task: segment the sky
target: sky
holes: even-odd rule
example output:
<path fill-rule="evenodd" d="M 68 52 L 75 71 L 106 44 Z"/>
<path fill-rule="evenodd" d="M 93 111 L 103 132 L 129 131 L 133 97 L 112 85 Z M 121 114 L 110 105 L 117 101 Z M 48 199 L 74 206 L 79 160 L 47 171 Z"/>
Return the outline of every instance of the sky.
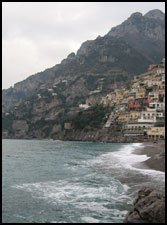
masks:
<path fill-rule="evenodd" d="M 98 35 L 103 36 L 108 33 L 111 28 L 120 24 L 128 18 L 133 12 L 140 12 L 144 15 L 149 11 L 153 9 L 159 9 L 165 13 L 165 2 L 3 2 L 2 5 L 2 88 L 4 89 L 8 88 L 16 83 L 25 79 L 29 76 L 58 64 L 72 52 L 77 52 L 83 42 L 87 40 L 94 40 Z"/>

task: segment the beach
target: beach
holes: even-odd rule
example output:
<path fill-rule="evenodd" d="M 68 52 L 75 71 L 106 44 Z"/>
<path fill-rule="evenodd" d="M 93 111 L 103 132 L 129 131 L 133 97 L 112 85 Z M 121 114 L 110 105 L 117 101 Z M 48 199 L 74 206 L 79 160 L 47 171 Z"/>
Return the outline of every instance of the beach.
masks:
<path fill-rule="evenodd" d="M 145 147 L 136 151 L 135 150 L 135 154 L 142 155 L 146 155 L 150 158 L 143 162 L 135 166 L 138 168 L 141 167 L 139 168 L 147 169 L 151 169 L 159 171 L 165 172 L 165 142 L 164 140 L 160 140 L 156 143 L 151 142 L 143 143 Z"/>

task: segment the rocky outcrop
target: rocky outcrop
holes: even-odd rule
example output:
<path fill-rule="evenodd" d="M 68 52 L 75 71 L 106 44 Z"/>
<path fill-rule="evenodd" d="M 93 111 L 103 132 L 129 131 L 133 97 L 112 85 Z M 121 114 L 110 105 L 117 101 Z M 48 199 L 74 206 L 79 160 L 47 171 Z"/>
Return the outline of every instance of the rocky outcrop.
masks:
<path fill-rule="evenodd" d="M 24 138 L 27 132 L 29 127 L 26 121 L 24 120 L 14 120 L 13 123 L 12 127 L 15 132 L 15 136 L 16 138 L 19 137 L 19 138 L 22 137 Z"/>
<path fill-rule="evenodd" d="M 46 84 L 48 81 L 53 79 L 57 67 L 55 66 L 51 68 L 38 73 L 28 77 L 28 78 L 22 81 L 15 84 L 14 87 L 11 87 L 7 89 L 2 90 L 2 112 L 5 112 L 15 108 L 16 107 L 23 102 L 29 97 L 33 95 L 38 88 L 40 88 L 41 83 L 42 84 Z"/>
<path fill-rule="evenodd" d="M 142 14 L 138 12 L 134 13 L 125 21 L 121 24 L 111 29 L 108 35 L 114 37 L 124 37 L 128 42 L 128 38 L 131 37 L 131 38 L 136 37 L 133 35 L 138 35 L 141 37 L 141 41 L 143 41 L 143 39 L 142 34 L 146 39 L 146 37 L 150 39 L 159 41 L 163 40 L 164 42 L 165 32 L 164 28 L 165 24 L 165 14 L 159 10 L 153 10 L 151 11 L 150 11 L 143 16 Z M 158 28 L 159 32 L 159 33 L 156 32 Z M 154 24 L 153 22 L 154 20 Z"/>
<path fill-rule="evenodd" d="M 165 223 L 165 197 L 163 192 L 162 194 L 162 192 L 149 187 L 144 187 L 138 192 L 138 196 L 134 203 L 134 205 L 133 209 L 129 212 L 124 221 L 124 223 Z"/>
<path fill-rule="evenodd" d="M 144 16 L 148 18 L 154 19 L 158 19 L 163 21 L 164 19 L 165 21 L 165 17 L 164 13 L 161 13 L 163 12 L 157 9 L 153 10 L 152 10 L 145 14 Z"/>

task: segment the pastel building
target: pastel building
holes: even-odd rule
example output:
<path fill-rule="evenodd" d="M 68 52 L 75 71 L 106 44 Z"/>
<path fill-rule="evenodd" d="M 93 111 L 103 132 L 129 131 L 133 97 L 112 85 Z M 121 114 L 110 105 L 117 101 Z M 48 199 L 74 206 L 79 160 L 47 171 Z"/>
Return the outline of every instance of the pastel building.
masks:
<path fill-rule="evenodd" d="M 148 138 L 159 138 L 157 139 L 161 138 L 164 139 L 165 137 L 165 127 L 149 127 L 151 128 L 147 128 L 146 131 Z"/>

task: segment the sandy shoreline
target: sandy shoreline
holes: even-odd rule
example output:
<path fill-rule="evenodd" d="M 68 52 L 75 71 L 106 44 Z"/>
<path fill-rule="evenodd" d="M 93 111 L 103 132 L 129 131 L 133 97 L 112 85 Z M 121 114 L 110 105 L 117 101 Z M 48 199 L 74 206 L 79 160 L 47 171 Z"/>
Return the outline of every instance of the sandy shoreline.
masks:
<path fill-rule="evenodd" d="M 135 154 L 142 155 L 146 155 L 151 158 L 139 164 L 135 165 L 135 167 L 145 169 L 151 169 L 160 171 L 165 172 L 165 141 L 163 140 L 159 140 L 158 143 L 149 142 L 145 143 L 143 143 L 145 147 L 141 149 L 135 151 Z"/>

